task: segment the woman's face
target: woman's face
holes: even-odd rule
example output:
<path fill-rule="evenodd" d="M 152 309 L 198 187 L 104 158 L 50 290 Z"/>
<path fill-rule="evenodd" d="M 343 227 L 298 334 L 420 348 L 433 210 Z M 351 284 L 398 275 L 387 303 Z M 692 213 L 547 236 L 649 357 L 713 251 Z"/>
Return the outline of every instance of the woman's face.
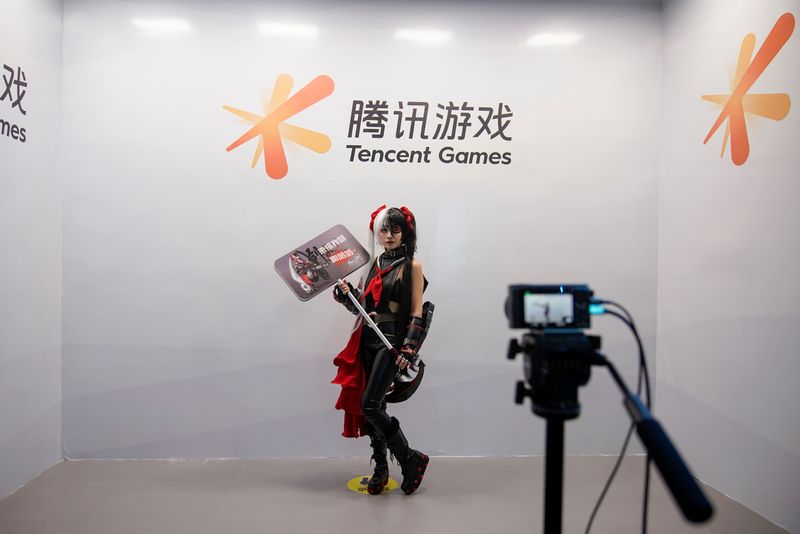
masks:
<path fill-rule="evenodd" d="M 399 225 L 393 225 L 388 228 L 381 228 L 379 232 L 379 237 L 381 245 L 387 250 L 392 250 L 398 248 L 402 243 L 402 238 L 403 236 L 402 231 Z"/>

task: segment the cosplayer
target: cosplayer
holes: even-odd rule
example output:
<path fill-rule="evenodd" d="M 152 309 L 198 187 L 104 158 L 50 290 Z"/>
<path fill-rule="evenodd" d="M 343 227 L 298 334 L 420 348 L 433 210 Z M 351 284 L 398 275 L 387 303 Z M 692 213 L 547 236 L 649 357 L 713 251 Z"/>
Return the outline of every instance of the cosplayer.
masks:
<path fill-rule="evenodd" d="M 414 259 L 416 247 L 416 224 L 414 216 L 406 207 L 388 208 L 382 206 L 371 215 L 372 260 L 362 292 L 342 281 L 334 290 L 334 298 L 354 314 L 359 313 L 346 294 L 352 291 L 384 335 L 399 352 L 395 358 L 372 329 L 359 320 L 347 346 L 333 361 L 339 369 L 333 383 L 343 386 L 335 408 L 345 410 L 344 437 L 370 436 L 375 469 L 367 488 L 370 495 L 380 495 L 389 478 L 387 447 L 401 467 L 403 476 L 401 488 L 405 494 L 412 494 L 420 485 L 429 460 L 429 456 L 410 448 L 397 419 L 386 414 L 386 394 L 399 370 L 416 364 L 419 358 L 417 351 L 425 332 L 425 321 L 423 317 L 423 294 L 426 284 L 420 262 Z M 380 254 L 376 257 L 376 244 Z"/>

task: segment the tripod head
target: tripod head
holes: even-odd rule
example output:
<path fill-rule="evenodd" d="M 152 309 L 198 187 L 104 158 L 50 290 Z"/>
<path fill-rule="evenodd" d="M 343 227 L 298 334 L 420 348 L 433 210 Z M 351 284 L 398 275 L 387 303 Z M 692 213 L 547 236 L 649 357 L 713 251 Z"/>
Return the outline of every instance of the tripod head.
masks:
<path fill-rule="evenodd" d="M 519 352 L 523 352 L 525 381 L 517 381 L 515 400 L 517 404 L 522 404 L 525 397 L 530 397 L 533 414 L 548 419 L 570 420 L 580 416 L 580 404 L 578 398 L 578 388 L 587 384 L 591 375 L 591 365 L 597 361 L 597 352 L 601 343 L 600 337 L 584 335 L 580 330 L 543 329 L 531 331 L 523 335 L 520 342 L 512 338 L 508 352 L 508 358 L 513 360 Z"/>

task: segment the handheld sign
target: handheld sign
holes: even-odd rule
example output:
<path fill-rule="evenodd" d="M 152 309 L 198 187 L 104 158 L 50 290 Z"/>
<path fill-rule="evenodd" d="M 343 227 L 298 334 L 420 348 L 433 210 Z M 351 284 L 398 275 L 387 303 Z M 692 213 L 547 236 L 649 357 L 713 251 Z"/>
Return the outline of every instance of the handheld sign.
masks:
<path fill-rule="evenodd" d="M 284 281 L 301 301 L 306 301 L 336 284 L 337 280 L 345 277 L 369 262 L 369 255 L 366 250 L 343 225 L 337 225 L 274 261 L 275 269 Z"/>

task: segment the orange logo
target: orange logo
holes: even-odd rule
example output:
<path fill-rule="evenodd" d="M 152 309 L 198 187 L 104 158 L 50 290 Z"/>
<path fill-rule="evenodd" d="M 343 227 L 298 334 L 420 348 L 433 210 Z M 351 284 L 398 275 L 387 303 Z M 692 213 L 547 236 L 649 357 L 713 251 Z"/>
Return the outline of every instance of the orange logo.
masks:
<path fill-rule="evenodd" d="M 721 112 L 704 140 L 705 145 L 726 119 L 721 155 L 723 157 L 729 137 L 731 142 L 731 157 L 734 165 L 742 165 L 747 161 L 750 147 L 745 119 L 745 112 L 779 121 L 787 116 L 791 106 L 790 96 L 784 93 L 770 94 L 748 94 L 749 90 L 789 39 L 795 26 L 795 19 L 791 13 L 785 13 L 777 21 L 754 57 L 755 35 L 751 33 L 745 36 L 741 45 L 735 76 L 731 86 L 731 94 L 713 95 L 702 95 L 703 99 L 722 106 Z"/>
<path fill-rule="evenodd" d="M 254 124 L 248 131 L 227 147 L 226 151 L 232 150 L 257 136 L 260 136 L 251 165 L 254 169 L 263 151 L 266 174 L 273 179 L 282 179 L 289 170 L 281 138 L 286 138 L 318 153 L 325 153 L 331 148 L 331 142 L 329 137 L 321 133 L 285 123 L 286 120 L 332 94 L 334 87 L 333 80 L 327 75 L 319 75 L 289 98 L 293 85 L 293 78 L 285 73 L 277 78 L 269 104 L 264 107 L 264 116 L 223 105 L 224 109 Z"/>

